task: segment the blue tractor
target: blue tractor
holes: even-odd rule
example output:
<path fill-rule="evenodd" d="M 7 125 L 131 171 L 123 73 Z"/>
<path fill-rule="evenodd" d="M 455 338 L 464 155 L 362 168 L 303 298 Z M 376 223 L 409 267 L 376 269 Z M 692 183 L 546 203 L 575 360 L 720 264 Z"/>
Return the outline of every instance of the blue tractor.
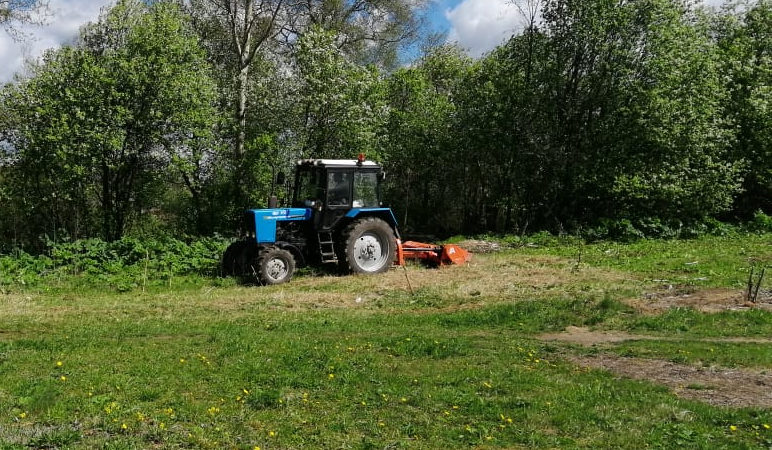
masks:
<path fill-rule="evenodd" d="M 223 256 L 223 274 L 255 280 L 264 285 L 274 285 L 289 281 L 298 265 L 336 264 L 346 272 L 372 274 L 387 271 L 394 262 L 399 243 L 396 219 L 391 209 L 381 206 L 380 187 L 384 174 L 380 166 L 360 155 L 359 160 L 302 160 L 297 163 L 291 207 L 276 208 L 275 196 L 269 203 L 269 208 L 248 210 L 245 215 L 246 236 L 228 247 Z"/>

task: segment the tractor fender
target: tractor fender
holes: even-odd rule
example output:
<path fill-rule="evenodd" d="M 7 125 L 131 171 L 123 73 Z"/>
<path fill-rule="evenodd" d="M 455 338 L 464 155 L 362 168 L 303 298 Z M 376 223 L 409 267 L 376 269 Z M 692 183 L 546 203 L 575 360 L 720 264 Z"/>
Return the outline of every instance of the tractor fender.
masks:
<path fill-rule="evenodd" d="M 301 250 L 296 246 L 291 243 L 284 241 L 277 241 L 274 245 L 279 248 L 285 250 L 289 251 L 293 256 L 296 262 L 296 265 L 301 267 L 306 265 L 306 259 Z"/>
<path fill-rule="evenodd" d="M 396 233 L 397 227 L 397 221 L 393 211 L 389 208 L 353 208 L 347 213 L 345 217 L 351 220 L 354 220 L 365 217 L 377 217 L 389 224 Z"/>

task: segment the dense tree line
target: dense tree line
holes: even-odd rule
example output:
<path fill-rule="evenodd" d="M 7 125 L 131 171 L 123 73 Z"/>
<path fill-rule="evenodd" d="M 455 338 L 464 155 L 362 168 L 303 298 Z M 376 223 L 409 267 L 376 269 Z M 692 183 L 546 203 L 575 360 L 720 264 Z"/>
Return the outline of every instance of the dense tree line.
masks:
<path fill-rule="evenodd" d="M 425 45 L 416 62 L 399 67 L 400 50 L 419 43 L 422 33 L 419 4 L 409 0 L 205 0 L 148 2 L 121 0 L 95 23 L 84 27 L 76 44 L 48 52 L 25 79 L 20 77 L 0 89 L 0 241 L 3 247 L 39 245 L 46 241 L 98 236 L 108 240 L 141 233 L 231 234 L 243 208 L 265 206 L 268 194 L 287 196 L 287 189 L 272 182 L 298 158 L 355 156 L 359 151 L 384 163 L 390 175 L 386 196 L 404 227 L 415 231 L 445 233 L 557 231 L 626 226 L 648 232 L 716 219 L 745 220 L 759 210 L 772 214 L 772 3 L 768 0 L 731 5 L 716 13 L 679 0 L 550 0 L 522 3 L 525 29 L 482 58 L 474 61 L 453 45 Z"/>

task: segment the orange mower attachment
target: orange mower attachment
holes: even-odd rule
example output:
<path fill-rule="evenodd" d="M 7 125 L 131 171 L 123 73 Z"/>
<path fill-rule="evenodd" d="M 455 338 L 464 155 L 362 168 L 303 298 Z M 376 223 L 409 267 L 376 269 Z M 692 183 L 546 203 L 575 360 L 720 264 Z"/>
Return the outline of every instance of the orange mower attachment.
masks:
<path fill-rule="evenodd" d="M 406 259 L 419 259 L 429 264 L 440 266 L 457 264 L 461 265 L 471 260 L 471 254 L 459 246 L 451 244 L 441 245 L 429 244 L 411 241 L 407 241 L 403 243 L 398 238 L 397 243 L 397 265 L 404 265 Z"/>

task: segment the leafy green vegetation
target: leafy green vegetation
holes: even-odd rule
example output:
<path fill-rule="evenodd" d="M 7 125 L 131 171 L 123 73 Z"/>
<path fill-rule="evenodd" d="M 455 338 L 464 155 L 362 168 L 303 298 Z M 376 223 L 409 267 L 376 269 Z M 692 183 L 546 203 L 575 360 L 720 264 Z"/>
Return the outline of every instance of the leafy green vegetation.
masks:
<path fill-rule="evenodd" d="M 12 255 L 0 256 L 0 288 L 13 290 L 35 288 L 51 289 L 58 285 L 66 289 L 79 286 L 103 289 L 108 288 L 125 291 L 171 283 L 174 277 L 193 280 L 202 276 L 212 277 L 219 275 L 221 255 L 228 243 L 225 239 L 197 239 L 187 242 L 172 238 L 142 239 L 126 237 L 110 243 L 97 239 L 83 240 L 67 243 L 51 244 L 45 255 L 33 256 L 19 250 Z"/>
<path fill-rule="evenodd" d="M 233 234 L 244 209 L 265 206 L 271 194 L 285 204 L 291 188 L 274 183 L 301 158 L 352 158 L 361 151 L 391 173 L 383 193 L 405 232 L 451 234 L 567 232 L 599 239 L 633 240 L 643 237 L 688 237 L 725 231 L 720 221 L 751 222 L 760 230 L 769 230 L 772 127 L 770 102 L 772 11 L 769 0 L 750 0 L 712 11 L 679 0 L 611 1 L 599 0 L 546 0 L 521 10 L 526 26 L 491 52 L 476 59 L 431 37 L 418 18 L 430 1 L 394 0 L 329 1 L 240 3 L 231 8 L 213 0 L 143 2 L 122 0 L 84 28 L 74 45 L 48 52 L 29 72 L 0 88 L 0 248 L 7 252 L 19 246 L 37 253 L 42 242 L 97 237 L 110 241 L 142 232 L 196 235 Z M 415 57 L 411 64 L 400 64 L 399 53 Z"/>

